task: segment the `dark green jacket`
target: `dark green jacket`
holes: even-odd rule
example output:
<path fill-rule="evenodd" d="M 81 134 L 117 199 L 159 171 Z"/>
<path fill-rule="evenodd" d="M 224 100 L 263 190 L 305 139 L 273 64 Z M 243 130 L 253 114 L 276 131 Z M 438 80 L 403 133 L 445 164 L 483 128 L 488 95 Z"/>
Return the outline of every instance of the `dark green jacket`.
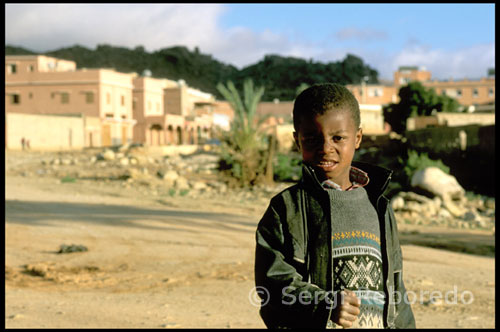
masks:
<path fill-rule="evenodd" d="M 256 233 L 255 278 L 258 293 L 262 299 L 260 315 L 268 328 L 325 328 L 332 312 L 333 280 L 331 226 L 331 216 L 336 212 L 330 210 L 330 194 L 322 188 L 320 183 L 309 167 L 303 166 L 303 175 L 299 183 L 286 189 L 272 198 L 269 206 L 258 225 Z M 387 199 L 383 194 L 390 180 L 392 171 L 365 163 L 353 162 L 353 166 L 357 167 L 368 173 L 370 181 L 366 187 L 369 199 L 378 212 L 381 234 L 381 247 L 383 260 L 384 286 L 386 297 L 384 312 L 384 327 L 389 328 L 415 328 L 415 320 L 410 306 L 404 299 L 405 289 L 402 276 L 402 256 L 394 214 Z M 313 232 L 320 223 L 327 224 L 330 232 Z M 310 234 L 318 234 L 314 241 L 308 241 Z M 303 297 L 309 293 L 310 298 Z"/>

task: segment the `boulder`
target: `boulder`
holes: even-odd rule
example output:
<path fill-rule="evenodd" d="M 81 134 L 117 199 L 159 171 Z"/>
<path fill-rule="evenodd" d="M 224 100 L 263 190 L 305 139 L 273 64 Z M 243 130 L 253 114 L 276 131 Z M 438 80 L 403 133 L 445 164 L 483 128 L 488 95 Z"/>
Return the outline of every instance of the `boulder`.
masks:
<path fill-rule="evenodd" d="M 101 155 L 102 159 L 110 161 L 115 160 L 115 153 L 111 150 L 110 149 L 106 149 Z"/>
<path fill-rule="evenodd" d="M 416 172 L 412 177 L 411 182 L 411 186 L 415 188 L 422 189 L 436 196 L 438 196 L 443 200 L 448 198 L 462 200 L 465 194 L 465 191 L 458 182 L 455 177 L 447 174 L 437 167 L 427 167 Z"/>
<path fill-rule="evenodd" d="M 126 157 L 122 157 L 121 159 L 120 157 L 119 163 L 124 166 L 128 166 L 129 164 L 129 159 Z"/>
<path fill-rule="evenodd" d="M 495 199 L 493 198 L 487 198 L 484 202 L 484 206 L 488 209 L 495 209 Z"/>
<path fill-rule="evenodd" d="M 193 189 L 196 190 L 206 190 L 208 186 L 207 185 L 206 183 L 198 181 L 191 183 Z"/>
<path fill-rule="evenodd" d="M 443 206 L 450 212 L 453 217 L 460 217 L 464 215 L 466 211 L 466 210 L 461 207 L 452 201 L 451 198 L 447 198 L 443 199 Z"/>
<path fill-rule="evenodd" d="M 405 205 L 405 200 L 400 196 L 396 196 L 392 198 L 391 203 L 392 209 L 395 211 L 399 210 L 403 210 Z"/>
<path fill-rule="evenodd" d="M 174 184 L 177 179 L 179 178 L 179 174 L 175 171 L 173 170 L 169 170 L 167 171 L 161 175 L 161 178 L 167 182 L 173 184 Z"/>
<path fill-rule="evenodd" d="M 176 188 L 176 189 L 181 190 L 186 190 L 190 189 L 189 183 L 187 179 L 181 176 L 180 176 L 175 180 L 174 184 Z"/>

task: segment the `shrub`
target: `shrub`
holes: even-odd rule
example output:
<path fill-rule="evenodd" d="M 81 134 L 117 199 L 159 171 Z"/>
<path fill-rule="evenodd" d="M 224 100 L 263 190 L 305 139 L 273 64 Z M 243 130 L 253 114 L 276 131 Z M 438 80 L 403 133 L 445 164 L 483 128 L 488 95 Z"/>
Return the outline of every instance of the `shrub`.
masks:
<path fill-rule="evenodd" d="M 409 179 L 419 170 L 423 169 L 427 167 L 436 167 L 440 169 L 447 174 L 451 173 L 450 172 L 450 168 L 443 163 L 440 159 L 436 160 L 430 159 L 427 153 L 419 153 L 413 150 L 408 150 L 408 158 L 406 162 L 404 167 L 404 171 L 406 175 Z"/>
<path fill-rule="evenodd" d="M 292 154 L 278 154 L 274 161 L 274 180 L 283 182 L 292 181 L 297 181 L 301 174 L 301 158 L 296 156 Z"/>

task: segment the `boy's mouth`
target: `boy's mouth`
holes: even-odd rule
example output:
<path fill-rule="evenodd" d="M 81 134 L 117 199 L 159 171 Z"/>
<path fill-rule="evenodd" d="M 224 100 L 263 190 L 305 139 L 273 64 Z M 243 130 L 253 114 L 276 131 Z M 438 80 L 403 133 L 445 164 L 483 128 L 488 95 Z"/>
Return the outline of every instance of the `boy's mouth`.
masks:
<path fill-rule="evenodd" d="M 322 160 L 315 165 L 320 168 L 324 171 L 329 171 L 333 170 L 338 163 L 339 162 L 328 160 Z"/>

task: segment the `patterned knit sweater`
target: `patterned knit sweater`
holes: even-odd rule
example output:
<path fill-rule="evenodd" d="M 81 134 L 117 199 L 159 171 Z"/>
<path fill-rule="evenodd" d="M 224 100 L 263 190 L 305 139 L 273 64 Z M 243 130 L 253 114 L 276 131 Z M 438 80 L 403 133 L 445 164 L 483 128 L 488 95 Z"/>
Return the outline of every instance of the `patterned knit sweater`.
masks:
<path fill-rule="evenodd" d="M 383 275 L 380 240 L 380 228 L 376 210 L 370 202 L 366 191 L 362 186 L 352 190 L 344 191 L 327 189 L 331 198 L 332 224 L 332 235 L 333 245 L 332 249 L 334 278 L 334 291 L 345 289 L 352 290 L 361 301 L 360 314 L 352 326 L 356 328 L 383 328 L 383 308 L 384 302 Z"/>

